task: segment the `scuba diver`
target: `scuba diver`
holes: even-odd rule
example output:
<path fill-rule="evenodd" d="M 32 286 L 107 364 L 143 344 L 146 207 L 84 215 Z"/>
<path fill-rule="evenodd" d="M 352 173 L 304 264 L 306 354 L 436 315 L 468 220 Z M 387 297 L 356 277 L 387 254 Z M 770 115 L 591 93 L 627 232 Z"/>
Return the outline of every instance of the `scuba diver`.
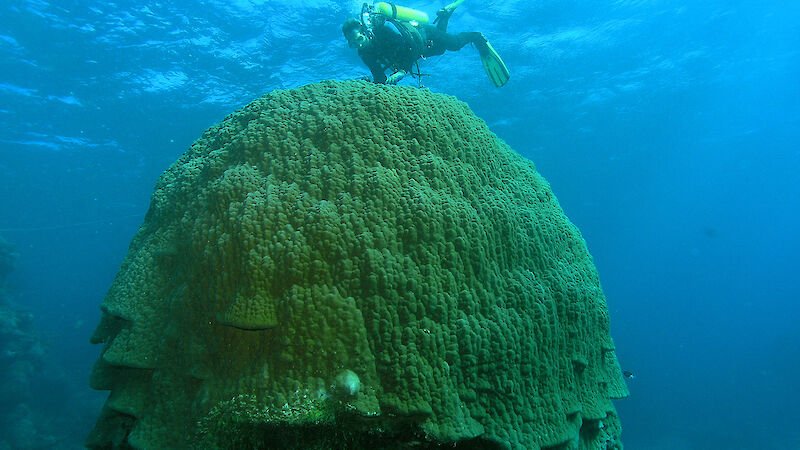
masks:
<path fill-rule="evenodd" d="M 426 13 L 380 1 L 371 7 L 365 2 L 359 20 L 350 17 L 342 26 L 342 31 L 351 48 L 356 48 L 361 59 L 371 71 L 374 83 L 387 84 L 395 84 L 408 74 L 420 77 L 418 59 L 443 54 L 447 51 L 457 51 L 471 42 L 478 50 L 485 72 L 496 87 L 501 87 L 508 81 L 510 74 L 502 60 L 481 32 L 464 32 L 450 35 L 446 30 L 452 12 L 465 0 L 457 0 L 438 11 L 434 26 L 428 23 L 428 17 Z M 412 67 L 416 64 L 416 73 L 412 72 Z M 387 78 L 386 74 L 387 70 L 392 72 Z"/>

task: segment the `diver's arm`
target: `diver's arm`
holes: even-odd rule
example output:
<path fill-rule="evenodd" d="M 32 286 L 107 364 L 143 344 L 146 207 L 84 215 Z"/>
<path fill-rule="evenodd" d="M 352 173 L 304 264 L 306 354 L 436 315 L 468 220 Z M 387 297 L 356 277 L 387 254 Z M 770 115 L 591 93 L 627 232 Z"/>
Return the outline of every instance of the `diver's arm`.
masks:
<path fill-rule="evenodd" d="M 373 76 L 373 82 L 379 84 L 386 84 L 387 82 L 387 78 L 383 70 L 381 69 L 372 69 L 371 67 L 371 71 Z"/>
<path fill-rule="evenodd" d="M 386 83 L 387 77 L 386 79 L 385 70 L 374 55 L 360 52 L 359 50 L 359 55 L 363 62 L 369 69 L 372 74 L 374 83 L 382 84 Z"/>

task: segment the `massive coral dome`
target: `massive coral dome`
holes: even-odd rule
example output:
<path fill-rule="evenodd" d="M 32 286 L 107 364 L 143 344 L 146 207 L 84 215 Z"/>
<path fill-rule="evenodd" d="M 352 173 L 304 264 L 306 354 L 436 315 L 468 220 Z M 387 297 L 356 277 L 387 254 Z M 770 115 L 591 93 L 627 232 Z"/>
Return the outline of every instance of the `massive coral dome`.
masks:
<path fill-rule="evenodd" d="M 566 218 L 549 187 L 530 162 L 512 151 L 457 99 L 419 89 L 354 82 L 325 82 L 267 94 L 208 130 L 158 181 L 148 212 L 102 305 L 103 317 L 91 340 L 104 346 L 92 373 L 91 386 L 111 392 L 87 443 L 90 448 L 447 448 L 620 449 L 620 426 L 611 399 L 627 396 L 609 333 L 609 317 L 597 273 L 578 230 Z"/>

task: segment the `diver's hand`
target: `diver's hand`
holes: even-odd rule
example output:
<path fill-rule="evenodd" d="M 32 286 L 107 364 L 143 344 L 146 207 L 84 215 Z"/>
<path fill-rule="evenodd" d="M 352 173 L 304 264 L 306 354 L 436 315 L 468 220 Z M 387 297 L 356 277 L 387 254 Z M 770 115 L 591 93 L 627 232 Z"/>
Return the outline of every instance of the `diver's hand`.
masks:
<path fill-rule="evenodd" d="M 399 70 L 388 77 L 386 81 L 386 84 L 392 85 L 396 85 L 406 74 L 406 72 L 402 70 Z"/>

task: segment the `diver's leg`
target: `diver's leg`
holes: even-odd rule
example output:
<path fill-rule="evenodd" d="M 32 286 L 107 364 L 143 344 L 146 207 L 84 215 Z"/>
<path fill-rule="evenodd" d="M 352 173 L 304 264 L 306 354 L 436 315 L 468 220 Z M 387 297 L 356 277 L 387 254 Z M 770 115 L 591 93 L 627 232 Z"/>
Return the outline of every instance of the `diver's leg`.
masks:
<path fill-rule="evenodd" d="M 473 43 L 477 46 L 481 45 L 487 41 L 480 32 L 463 32 L 454 35 L 450 34 L 445 35 L 447 36 L 445 48 L 449 51 L 455 51 L 459 50 L 469 43 Z"/>
<path fill-rule="evenodd" d="M 437 17 L 434 21 L 437 25 L 438 29 L 444 32 L 446 32 L 449 20 L 451 16 L 454 11 L 464 0 L 456 0 L 437 11 Z"/>
<path fill-rule="evenodd" d="M 456 34 L 451 34 L 444 32 L 433 26 L 425 26 L 425 39 L 426 45 L 422 56 L 426 57 L 440 55 L 447 51 L 458 51 L 466 45 L 473 42 L 480 49 L 480 45 L 485 45 L 486 40 L 480 32 L 464 32 Z"/>
<path fill-rule="evenodd" d="M 443 32 L 446 32 L 447 26 L 451 15 L 452 14 L 443 9 L 437 12 L 437 17 L 436 22 L 437 20 L 436 28 Z"/>

